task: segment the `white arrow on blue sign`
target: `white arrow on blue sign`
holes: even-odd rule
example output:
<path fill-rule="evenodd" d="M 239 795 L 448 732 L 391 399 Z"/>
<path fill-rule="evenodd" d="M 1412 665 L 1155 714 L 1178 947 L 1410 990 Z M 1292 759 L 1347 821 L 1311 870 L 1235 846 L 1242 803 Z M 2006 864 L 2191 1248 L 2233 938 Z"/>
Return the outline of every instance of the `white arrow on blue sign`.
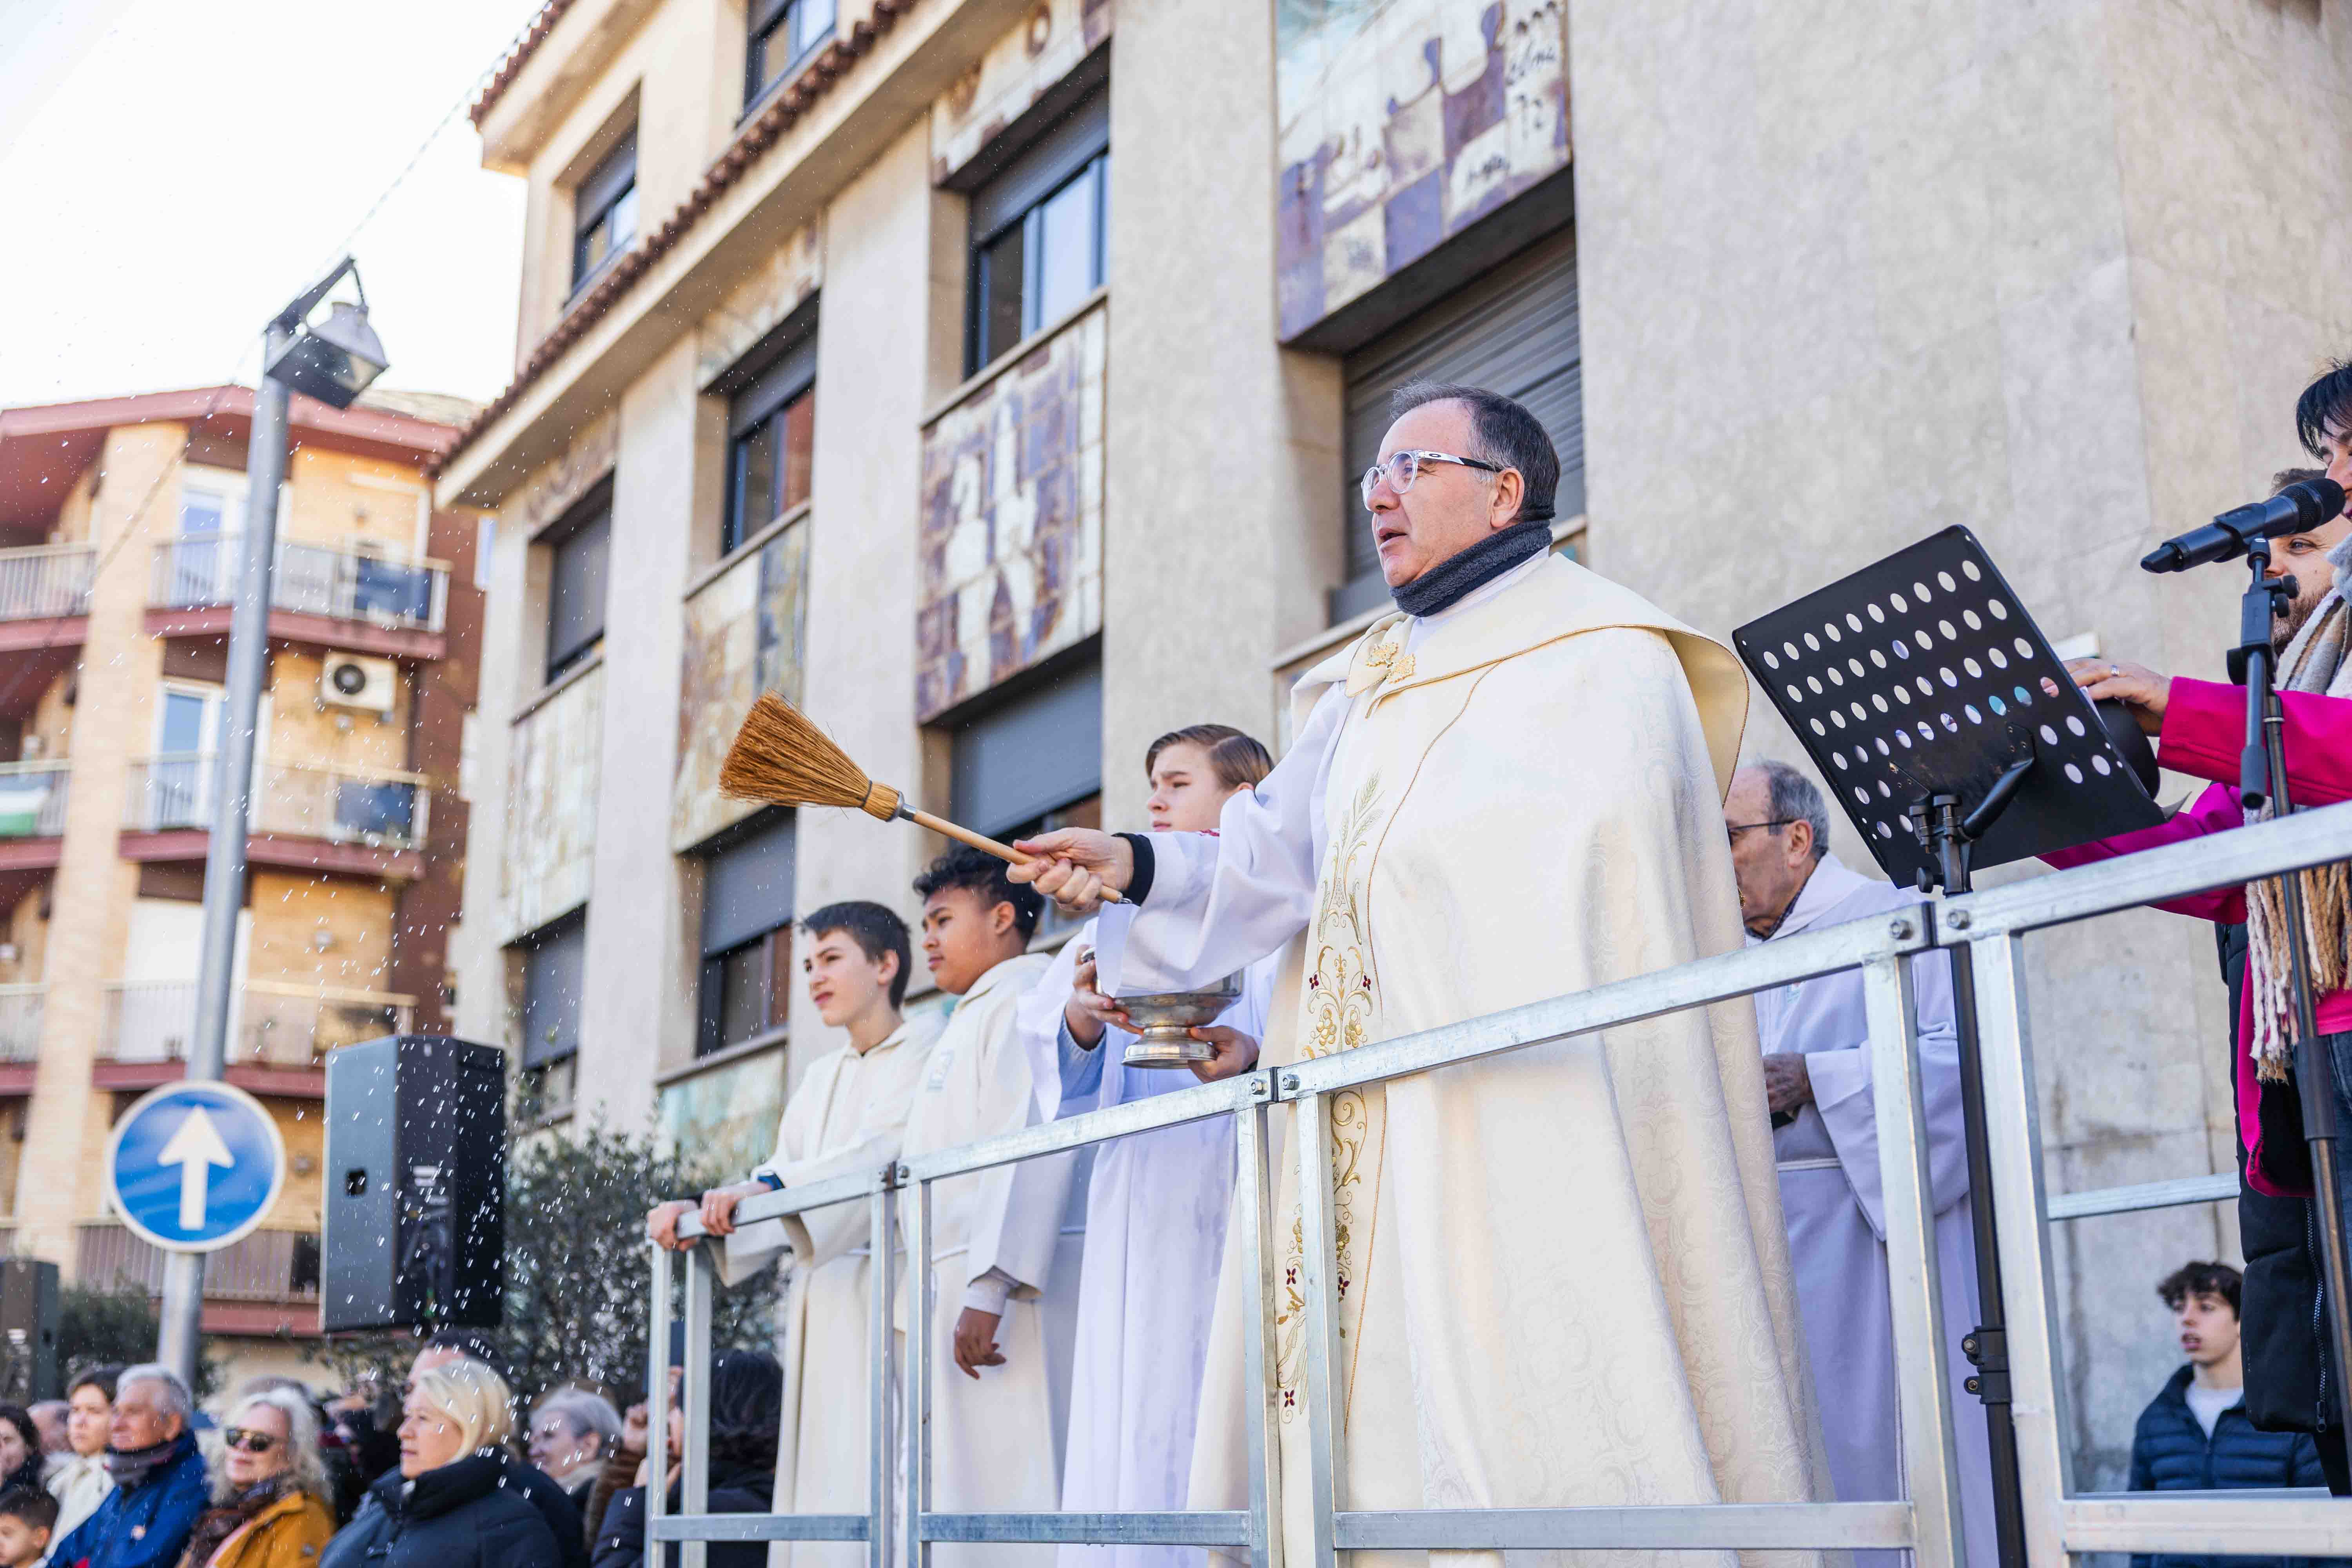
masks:
<path fill-rule="evenodd" d="M 229 1246 L 259 1225 L 282 1190 L 286 1164 L 282 1139 L 271 1116 L 252 1096 L 226 1083 L 205 1082 L 167 1084 L 142 1097 L 118 1122 L 110 1138 L 107 1165 L 108 1198 L 129 1229 L 167 1251 L 203 1252 Z"/>

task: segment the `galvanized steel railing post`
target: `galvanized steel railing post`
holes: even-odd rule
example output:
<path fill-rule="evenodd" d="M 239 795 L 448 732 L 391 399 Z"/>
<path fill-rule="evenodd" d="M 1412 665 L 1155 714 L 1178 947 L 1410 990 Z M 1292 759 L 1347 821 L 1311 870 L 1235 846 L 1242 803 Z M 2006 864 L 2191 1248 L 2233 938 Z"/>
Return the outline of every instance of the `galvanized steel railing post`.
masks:
<path fill-rule="evenodd" d="M 711 1346 L 711 1300 L 714 1282 L 710 1241 L 703 1241 L 684 1254 L 684 1339 L 681 1401 L 684 1416 L 683 1468 L 680 1514 L 688 1519 L 707 1514 Z M 707 1542 L 698 1537 L 682 1542 L 681 1568 L 706 1568 Z M 649 1467 L 648 1492 L 668 1490 L 666 1469 Z"/>
<path fill-rule="evenodd" d="M 2028 1559 L 2034 1568 L 2065 1568 L 2064 1505 L 2074 1484 L 2063 1436 L 2065 1409 L 2059 1380 L 2038 1131 L 2038 1104 L 2032 1071 L 2020 935 L 2006 933 L 1975 939 L 1954 953 L 1954 962 L 1971 964 L 1977 989 L 1984 1096 L 1996 1208 L 2006 1217 L 1999 1234 L 2011 1389 Z"/>
<path fill-rule="evenodd" d="M 1927 1135 L 1918 1068 L 1912 986 L 1906 959 L 1890 955 L 1865 963 L 1864 973 L 1895 1365 L 1910 1372 L 1898 1381 L 1900 1431 L 1908 1497 L 1912 1507 L 1915 1568 L 1961 1568 L 1961 1530 L 1951 1394 L 1946 1355 Z M 1918 917 L 1896 916 L 1892 923 L 1906 926 Z"/>
<path fill-rule="evenodd" d="M 1275 1373 L 1278 1354 L 1276 1326 L 1280 1302 L 1280 1272 L 1274 1247 L 1273 1170 L 1269 1148 L 1272 1073 L 1258 1074 L 1261 1102 L 1234 1113 L 1236 1131 L 1237 1179 L 1234 1215 L 1242 1231 L 1236 1244 L 1243 1256 L 1254 1258 L 1257 1321 L 1244 1334 L 1244 1405 L 1248 1424 L 1251 1568 L 1283 1568 L 1278 1389 Z"/>
<path fill-rule="evenodd" d="M 1308 1509 L 1311 1518 L 1313 1568 L 1336 1568 L 1336 1514 L 1345 1506 L 1346 1413 L 1338 1406 L 1345 1389 L 1335 1370 L 1339 1332 L 1329 1096 L 1318 1093 L 1297 1102 L 1296 1124 L 1298 1142 L 1302 1254 L 1300 1288 L 1305 1315 L 1304 1355 L 1309 1424 Z M 1280 1521 L 1267 1521 L 1269 1538 L 1280 1532 Z"/>
<path fill-rule="evenodd" d="M 891 1352 L 897 1270 L 893 1265 L 897 1187 L 886 1183 L 871 1198 L 871 1249 L 874 1286 L 872 1290 L 874 1357 L 870 1374 L 869 1521 L 867 1545 L 868 1568 L 892 1568 L 892 1523 L 897 1509 L 891 1480 L 894 1357 Z"/>
<path fill-rule="evenodd" d="M 929 1264 L 932 1243 L 932 1188 L 928 1179 L 910 1184 L 908 1251 L 912 1296 L 908 1304 L 907 1391 L 908 1410 L 905 1431 L 905 1484 L 910 1568 L 929 1568 L 930 1548 L 927 1519 L 932 1509 L 931 1443 L 932 1324 L 934 1289 Z"/>
<path fill-rule="evenodd" d="M 667 1416 L 669 1405 L 668 1363 L 667 1352 L 672 1316 L 670 1296 L 670 1254 L 656 1243 L 652 1247 L 650 1296 L 648 1318 L 648 1365 L 646 1403 L 647 1413 L 647 1465 L 649 1476 L 666 1476 L 667 1462 Z M 667 1487 L 649 1487 L 646 1500 L 648 1541 L 654 1539 L 654 1527 L 667 1512 Z"/>

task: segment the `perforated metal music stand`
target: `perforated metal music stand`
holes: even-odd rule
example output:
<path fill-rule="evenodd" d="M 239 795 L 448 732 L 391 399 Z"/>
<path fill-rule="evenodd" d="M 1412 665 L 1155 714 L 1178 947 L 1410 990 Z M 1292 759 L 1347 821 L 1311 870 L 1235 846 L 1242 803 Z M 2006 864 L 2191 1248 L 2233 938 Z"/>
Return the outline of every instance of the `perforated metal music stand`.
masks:
<path fill-rule="evenodd" d="M 1955 796 L 1965 817 L 2020 763 L 2030 763 L 2009 800 L 1969 847 L 1972 868 L 1999 865 L 2158 823 L 2163 815 L 2137 773 L 2147 763 L 2123 751 L 1969 530 L 1955 525 L 1739 628 L 1733 637 L 1739 654 L 1802 743 L 1886 875 L 1900 885 L 1955 887 L 1911 817 L 1938 795 Z"/>
<path fill-rule="evenodd" d="M 2079 689 L 1972 533 L 1955 525 L 1738 629 L 1733 637 L 1741 658 L 1802 743 L 1885 872 L 1898 884 L 1967 892 L 1973 867 L 2006 863 L 2158 823 L 2153 755 L 2127 719 L 2110 725 Z M 2022 1566 L 2025 1557 L 1972 969 L 1955 961 L 1951 975 L 1979 1285 L 1979 1325 L 1963 1342 L 1978 1373 L 1967 1383 L 1986 1406 L 2000 1560 Z"/>

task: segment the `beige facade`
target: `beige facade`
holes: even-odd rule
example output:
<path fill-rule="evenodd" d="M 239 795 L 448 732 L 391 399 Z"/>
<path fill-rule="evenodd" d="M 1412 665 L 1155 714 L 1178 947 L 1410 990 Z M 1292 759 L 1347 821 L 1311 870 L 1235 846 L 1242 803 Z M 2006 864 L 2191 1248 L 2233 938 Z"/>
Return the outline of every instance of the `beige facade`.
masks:
<path fill-rule="evenodd" d="M 1425 0 L 1243 7 L 1183 0 L 847 0 L 798 71 L 746 106 L 745 49 L 779 8 L 722 0 L 574 0 L 500 73 L 477 112 L 488 163 L 530 183 L 517 380 L 441 464 L 439 501 L 499 510 L 457 1024 L 524 1050 L 534 1110 L 634 1126 L 651 1113 L 725 1163 L 765 1145 L 793 1066 L 832 1044 L 796 992 L 785 943 L 736 944 L 741 868 L 788 847 L 765 919 L 862 897 L 915 912 L 908 879 L 936 845 L 852 815 L 808 812 L 788 827 L 715 795 L 715 762 L 759 689 L 793 692 L 872 773 L 936 807 L 1139 821 L 1144 744 L 1176 724 L 1220 719 L 1281 741 L 1286 677 L 1345 634 L 1368 602 L 1347 487 L 1395 378 L 1473 365 L 1540 408 L 1573 465 L 1559 531 L 1597 567 L 1717 634 L 1949 522 L 1976 530 L 2053 636 L 2210 676 L 2229 625 L 2226 581 L 2143 578 L 2136 556 L 2293 461 L 2292 395 L 2325 356 L 2352 349 L 2352 312 L 2322 281 L 2352 193 L 2334 148 L 2352 116 L 2352 38 L 2331 9 L 2203 1 L 1914 9 Z M 2052 1191 L 2230 1169 L 2223 1006 L 2204 930 L 2149 913 L 2037 940 L 2033 954 Z M 2134 1415 L 2176 1360 L 2152 1285 L 2179 1262 L 2235 1247 L 2226 1205 L 2055 1226 L 2081 1481 L 2116 1484 Z M 803 501 L 745 510 L 738 461 L 760 462 L 760 397 L 798 353 L 814 390 Z M 563 541 L 608 515 L 596 652 L 550 678 Z M 573 244 L 633 146 L 635 217 L 614 258 L 575 280 Z M 1099 240 L 1088 271 L 1051 229 L 1091 202 Z M 1795 754 L 1759 700 L 1750 750 Z M 730 1000 L 762 975 L 765 1012 Z"/>
<path fill-rule="evenodd" d="M 250 392 L 232 387 L 0 411 L 0 1194 L 11 1253 L 58 1262 L 68 1283 L 161 1287 L 162 1256 L 109 1213 L 101 1176 L 110 1128 L 140 1094 L 182 1077 L 193 1031 L 215 761 L 221 742 L 229 607 L 244 525 Z M 299 399 L 273 576 L 270 672 L 258 733 L 226 1077 L 259 1097 L 277 1121 L 290 1162 L 285 1189 L 258 1230 L 208 1260 L 205 1329 L 236 1370 L 283 1370 L 317 1334 L 325 1053 L 399 1029 L 446 1027 L 448 929 L 456 920 L 467 812 L 458 780 L 482 606 L 473 576 L 477 516 L 436 509 L 423 470 L 469 405 L 393 397 L 340 414 Z"/>

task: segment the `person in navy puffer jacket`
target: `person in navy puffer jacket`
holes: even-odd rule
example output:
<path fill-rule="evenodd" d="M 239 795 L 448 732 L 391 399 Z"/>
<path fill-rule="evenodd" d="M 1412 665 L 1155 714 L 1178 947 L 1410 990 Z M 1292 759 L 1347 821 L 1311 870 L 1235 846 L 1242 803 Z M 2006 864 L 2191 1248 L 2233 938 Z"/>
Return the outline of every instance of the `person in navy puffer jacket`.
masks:
<path fill-rule="evenodd" d="M 49 1560 L 56 1568 L 174 1568 L 210 1499 L 205 1461 L 190 1429 L 194 1409 L 189 1393 L 175 1374 L 157 1363 L 131 1367 L 121 1373 L 111 1414 L 106 1463 L 115 1486 L 100 1508 L 56 1545 Z"/>
<path fill-rule="evenodd" d="M 2132 1490 L 2196 1490 L 2326 1487 L 2326 1482 L 2314 1440 L 2307 1433 L 2258 1431 L 2244 1411 L 2239 1328 L 2240 1272 L 2221 1262 L 2190 1262 L 2159 1282 L 2158 1293 L 2177 1316 L 2181 1347 L 2189 1358 L 2139 1416 L 2133 1443 L 2129 1484 Z M 2325 1560 L 2135 1553 L 2132 1568 L 2254 1568 L 2265 1563 L 2280 1567 Z"/>

